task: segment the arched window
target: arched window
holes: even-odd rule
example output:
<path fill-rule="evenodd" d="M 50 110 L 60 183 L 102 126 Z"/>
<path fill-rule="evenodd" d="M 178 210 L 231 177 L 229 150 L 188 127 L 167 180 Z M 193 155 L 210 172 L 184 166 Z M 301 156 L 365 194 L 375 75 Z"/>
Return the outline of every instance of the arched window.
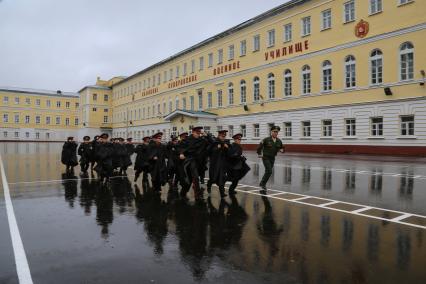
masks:
<path fill-rule="evenodd" d="M 229 83 L 228 86 L 228 105 L 233 105 L 234 103 L 234 92 L 233 83 Z"/>
<path fill-rule="evenodd" d="M 260 86 L 259 79 L 256 75 L 256 77 L 254 77 L 253 82 L 253 99 L 255 102 L 259 101 L 260 97 Z"/>
<path fill-rule="evenodd" d="M 173 106 L 172 99 L 169 99 L 169 107 L 168 112 L 171 113 L 173 108 Z"/>
<path fill-rule="evenodd" d="M 177 96 L 175 99 L 175 108 L 176 110 L 179 109 L 179 99 Z"/>
<path fill-rule="evenodd" d="M 302 68 L 302 94 L 310 94 L 311 92 L 311 70 L 309 66 L 308 65 L 304 65 Z"/>
<path fill-rule="evenodd" d="M 348 88 L 352 88 L 356 86 L 356 61 L 354 56 L 352 55 L 350 55 L 346 57 L 345 62 L 345 87 Z"/>
<path fill-rule="evenodd" d="M 273 73 L 269 73 L 268 76 L 268 98 L 271 99 L 275 98 L 275 78 Z"/>
<path fill-rule="evenodd" d="M 292 94 L 292 75 L 291 70 L 288 69 L 284 71 L 284 96 L 291 96 Z"/>
<path fill-rule="evenodd" d="M 328 60 L 327 60 L 323 62 L 322 67 L 322 71 L 323 91 L 331 91 L 332 87 L 332 65 L 330 61 Z"/>
<path fill-rule="evenodd" d="M 371 84 L 374 85 L 381 84 L 383 81 L 383 56 L 382 52 L 378 49 L 372 51 L 370 56 L 371 72 Z"/>
<path fill-rule="evenodd" d="M 245 80 L 241 80 L 240 83 L 240 90 L 241 94 L 240 99 L 241 99 L 241 103 L 246 103 L 246 84 Z"/>
<path fill-rule="evenodd" d="M 403 80 L 409 80 L 414 78 L 414 47 L 411 42 L 406 42 L 401 45 L 400 50 L 400 79 Z"/>

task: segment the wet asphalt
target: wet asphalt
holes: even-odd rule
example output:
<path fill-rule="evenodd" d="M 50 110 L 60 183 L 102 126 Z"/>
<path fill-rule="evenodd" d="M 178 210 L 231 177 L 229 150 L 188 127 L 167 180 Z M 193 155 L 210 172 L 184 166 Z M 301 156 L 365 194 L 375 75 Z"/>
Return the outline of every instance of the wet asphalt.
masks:
<path fill-rule="evenodd" d="M 268 184 L 268 195 L 255 194 L 254 188 L 241 187 L 236 197 L 220 200 L 218 192 L 214 187 L 211 198 L 205 197 L 203 202 L 195 202 L 191 192 L 185 200 L 165 185 L 161 195 L 153 192 L 147 184 L 133 183 L 132 170 L 128 170 L 129 177 L 115 177 L 109 187 L 101 187 L 96 179 L 80 177 L 77 166 L 74 176 L 64 175 L 64 168 L 60 163 L 60 144 L 34 143 L 0 143 L 0 151 L 5 167 L 15 213 L 34 283 L 426 283 L 426 230 L 421 228 L 275 199 L 272 195 L 286 191 L 294 195 L 318 197 L 383 208 L 370 214 L 393 219 L 392 210 L 426 216 L 426 158 L 321 155 L 317 154 L 285 154 L 277 157 L 274 173 Z M 0 283 L 18 283 L 2 188 L 0 183 Z M 241 183 L 246 185 L 257 186 L 263 173 L 263 166 L 254 153 L 246 153 L 251 170 Z M 410 219 L 411 224 L 426 225 L 425 218 Z"/>

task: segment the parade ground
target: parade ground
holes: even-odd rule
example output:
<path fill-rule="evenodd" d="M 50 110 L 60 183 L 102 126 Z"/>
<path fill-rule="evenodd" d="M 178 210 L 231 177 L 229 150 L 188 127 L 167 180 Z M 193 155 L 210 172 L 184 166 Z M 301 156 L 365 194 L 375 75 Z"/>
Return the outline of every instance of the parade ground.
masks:
<path fill-rule="evenodd" d="M 273 174 L 268 183 L 266 193 L 258 185 L 265 169 L 255 152 L 244 152 L 251 170 L 240 182 L 235 197 L 228 196 L 221 201 L 217 187 L 213 188 L 211 198 L 204 192 L 203 202 L 194 202 L 192 189 L 185 200 L 166 186 L 157 194 L 139 180 L 137 184 L 133 183 L 134 170 L 128 170 L 128 177 L 114 177 L 108 187 L 101 187 L 95 176 L 80 177 L 78 165 L 74 175 L 64 175 L 65 167 L 60 163 L 61 143 L 27 143 L 0 143 L 2 177 L 0 187 L 0 283 L 102 283 L 426 283 L 426 158 L 416 157 L 369 156 L 285 153 L 277 156 Z"/>

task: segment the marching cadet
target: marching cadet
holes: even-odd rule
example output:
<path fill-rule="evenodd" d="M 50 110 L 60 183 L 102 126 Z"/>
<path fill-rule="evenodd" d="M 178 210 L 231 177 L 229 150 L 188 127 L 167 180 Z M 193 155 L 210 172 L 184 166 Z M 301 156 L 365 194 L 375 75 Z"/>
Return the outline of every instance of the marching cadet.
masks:
<path fill-rule="evenodd" d="M 166 155 L 166 147 L 161 142 L 162 137 L 163 133 L 159 132 L 152 136 L 152 139 L 149 144 L 148 149 L 148 160 L 151 166 L 151 177 L 153 189 L 157 192 L 161 192 L 161 186 L 165 184 L 167 180 Z"/>
<path fill-rule="evenodd" d="M 250 169 L 246 162 L 246 158 L 242 154 L 243 151 L 241 145 L 242 134 L 239 133 L 232 136 L 234 141 L 228 151 L 228 178 L 232 183 L 229 188 L 228 191 L 231 196 L 236 194 L 235 188 L 237 187 L 238 181 L 244 177 Z"/>
<path fill-rule="evenodd" d="M 200 171 L 205 170 L 205 166 L 203 163 L 203 159 L 206 154 L 206 150 L 207 146 L 206 139 L 201 137 L 203 127 L 199 126 L 193 128 L 190 136 L 186 139 L 181 148 L 179 158 L 184 161 L 183 164 L 185 175 L 185 183 L 186 184 L 182 185 L 181 195 L 186 197 L 186 193 L 189 191 L 191 184 L 193 185 L 195 200 L 202 200 L 202 190 L 200 186 Z"/>
<path fill-rule="evenodd" d="M 171 189 L 177 189 L 177 163 L 179 159 L 178 144 L 178 137 L 174 135 L 171 135 L 171 139 L 167 144 L 166 149 L 167 147 L 167 160 L 168 180 L 170 188 Z"/>
<path fill-rule="evenodd" d="M 133 139 L 131 138 L 127 138 L 126 141 L 125 146 L 127 153 L 126 162 L 127 160 L 127 165 L 125 169 L 123 169 L 124 173 L 124 175 L 127 175 L 126 170 L 128 169 L 126 168 L 132 165 L 131 157 L 135 152 L 135 147 L 133 143 Z"/>
<path fill-rule="evenodd" d="M 90 154 L 91 172 L 93 176 L 93 172 L 96 161 L 96 148 L 98 144 L 99 137 L 97 134 L 93 139 L 91 143 L 91 149 L 92 147 L 91 156 Z"/>
<path fill-rule="evenodd" d="M 61 157 L 61 161 L 65 166 L 66 164 L 66 174 L 70 174 L 74 172 L 74 168 L 77 164 L 78 166 L 77 157 L 77 143 L 75 142 L 73 137 L 68 137 L 66 142 L 64 144 L 62 150 Z"/>
<path fill-rule="evenodd" d="M 188 136 L 188 132 L 184 132 L 179 134 L 179 138 L 178 142 L 176 146 L 178 157 L 177 161 L 176 162 L 176 178 L 177 180 L 180 184 L 182 188 L 189 188 L 191 184 L 187 182 L 185 172 L 183 166 L 184 160 L 183 160 L 179 158 L 179 154 L 183 151 L 186 140 Z"/>
<path fill-rule="evenodd" d="M 121 158 L 125 151 L 124 144 L 123 146 L 124 139 L 120 137 L 116 138 L 112 138 L 110 139 L 110 143 L 112 143 L 113 149 L 112 157 L 113 173 L 116 174 L 117 174 L 117 170 L 121 168 Z"/>
<path fill-rule="evenodd" d="M 134 165 L 135 175 L 134 182 L 136 183 L 141 173 L 143 172 L 143 176 L 142 181 L 144 182 L 148 182 L 149 165 L 147 151 L 148 151 L 148 147 L 150 140 L 150 136 L 145 136 L 147 137 L 143 137 L 143 143 L 136 146 L 135 153 L 136 151 L 135 167 Z"/>
<path fill-rule="evenodd" d="M 230 146 L 229 140 L 225 139 L 226 138 L 227 130 L 218 130 L 218 137 L 214 139 L 208 148 L 209 156 L 210 160 L 209 167 L 209 179 L 207 185 L 207 190 L 210 195 L 212 184 L 216 183 L 218 185 L 221 198 L 223 198 L 226 196 L 225 191 L 225 183 L 227 179 L 226 175 L 227 173 L 227 153 Z"/>
<path fill-rule="evenodd" d="M 90 141 L 90 137 L 88 136 L 84 136 L 83 138 L 83 142 L 79 145 L 78 150 L 78 154 L 80 157 L 80 161 L 81 175 L 88 175 L 87 171 L 89 167 L 90 162 L 92 158 L 92 144 Z"/>
<path fill-rule="evenodd" d="M 108 141 L 109 134 L 104 133 L 100 135 L 99 139 L 99 143 L 96 149 L 96 160 L 97 164 L 95 169 L 99 174 L 100 181 L 104 184 L 108 184 L 109 180 L 113 173 L 113 163 L 112 158 L 114 149 L 112 143 Z"/>
<path fill-rule="evenodd" d="M 268 180 L 272 174 L 272 171 L 277 153 L 279 152 L 283 153 L 284 151 L 282 141 L 278 137 L 278 133 L 280 130 L 280 126 L 272 126 L 271 129 L 270 136 L 263 139 L 260 143 L 257 149 L 257 153 L 259 158 L 261 158 L 265 168 L 265 172 L 260 183 L 261 188 L 266 191 L 266 184 Z"/>
<path fill-rule="evenodd" d="M 119 141 L 118 145 L 115 149 L 116 151 L 115 155 L 117 155 L 118 159 L 119 175 L 127 175 L 126 169 L 132 164 L 131 161 L 130 157 L 128 154 L 128 150 L 125 143 L 123 138 L 119 138 L 115 140 Z"/>

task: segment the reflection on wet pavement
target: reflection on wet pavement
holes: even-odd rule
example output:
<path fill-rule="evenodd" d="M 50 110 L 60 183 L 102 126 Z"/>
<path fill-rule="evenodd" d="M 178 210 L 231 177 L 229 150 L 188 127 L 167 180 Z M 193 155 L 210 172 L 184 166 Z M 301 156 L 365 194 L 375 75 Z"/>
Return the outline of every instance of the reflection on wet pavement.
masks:
<path fill-rule="evenodd" d="M 4 147 L 1 153 L 6 166 L 12 197 L 32 270 L 35 282 L 52 283 L 61 278 L 61 283 L 89 282 L 114 283 L 170 282 L 183 283 L 200 282 L 243 283 L 426 283 L 426 273 L 424 266 L 426 247 L 424 241 L 426 230 L 284 201 L 277 198 L 297 199 L 307 194 L 314 196 L 302 202 L 324 203 L 319 197 L 329 198 L 424 215 L 425 189 L 422 185 L 426 169 L 420 164 L 403 161 L 379 162 L 346 160 L 342 157 L 333 158 L 285 156 L 277 160 L 270 188 L 271 197 L 253 194 L 257 189 L 253 187 L 240 187 L 236 197 L 220 200 L 217 189 L 213 189 L 212 197 L 199 202 L 179 198 L 177 192 L 164 188 L 161 195 L 154 193 L 147 184 L 134 185 L 126 178 L 114 178 L 109 188 L 102 188 L 95 179 L 79 179 L 77 168 L 75 178 L 61 175 L 63 167 L 56 161 L 58 146 L 39 145 L 39 152 L 25 151 L 26 145 L 20 145 L 16 154 L 10 143 L 6 152 Z M 264 171 L 256 159 L 249 155 L 253 171 L 240 183 L 256 186 Z M 390 219 L 396 216 L 391 212 L 370 210 L 362 212 Z M 62 180 L 43 183 L 20 183 L 37 180 Z M 424 223 L 424 219 L 409 217 L 410 222 Z M 342 204 L 327 205 L 350 211 L 358 208 L 341 208 Z M 82 252 L 88 260 L 81 262 Z M 285 195 L 281 191 L 292 192 Z"/>

